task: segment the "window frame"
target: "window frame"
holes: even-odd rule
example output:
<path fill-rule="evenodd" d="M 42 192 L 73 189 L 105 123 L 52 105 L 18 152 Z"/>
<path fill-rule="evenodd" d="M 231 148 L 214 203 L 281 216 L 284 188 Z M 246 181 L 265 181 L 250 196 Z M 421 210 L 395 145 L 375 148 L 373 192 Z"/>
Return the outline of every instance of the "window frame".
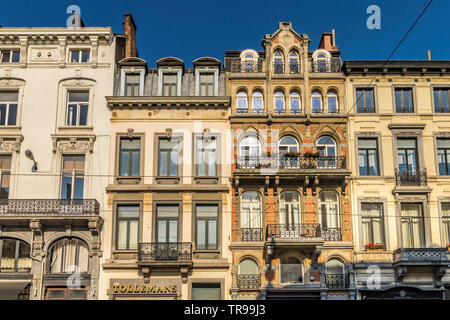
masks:
<path fill-rule="evenodd" d="M 264 113 L 264 95 L 262 90 L 260 89 L 254 89 L 252 93 L 252 113 L 259 114 Z M 260 99 L 261 101 L 261 108 L 259 109 L 255 108 L 255 99 Z"/>
<path fill-rule="evenodd" d="M 139 243 L 141 242 L 142 224 L 142 204 L 135 202 L 116 202 L 115 205 L 115 213 L 114 217 L 115 219 L 114 224 L 115 228 L 114 245 L 114 251 L 121 252 L 137 252 L 139 248 Z M 119 240 L 118 242 L 120 230 L 119 222 L 123 220 L 127 221 L 127 228 L 126 233 L 127 237 L 126 244 L 126 249 L 118 249 Z M 137 245 L 137 249 L 130 249 L 129 243 L 130 241 L 130 221 L 137 221 L 138 223 Z M 138 214 L 138 218 L 119 218 L 119 207 L 137 207 Z"/>
<path fill-rule="evenodd" d="M 434 85 L 431 87 L 432 107 L 432 112 L 435 114 L 446 114 L 450 113 L 450 85 L 444 86 L 446 85 Z M 446 112 L 438 112 L 436 109 L 436 103 L 435 94 L 435 90 L 439 90 L 441 91 L 445 90 L 446 89 L 448 96 L 448 102 L 447 100 L 448 107 L 448 111 Z M 440 93 L 440 100 L 442 100 L 442 96 Z"/>
<path fill-rule="evenodd" d="M 75 179 L 80 176 L 76 169 L 64 169 L 64 161 L 65 157 L 83 157 L 83 167 L 81 175 L 83 179 L 82 184 L 82 191 L 83 195 L 81 199 L 84 199 L 85 188 L 86 178 L 85 180 L 86 162 L 86 155 L 84 154 L 78 153 L 80 154 L 63 153 L 62 155 L 61 153 L 61 170 L 60 193 L 60 198 L 63 199 L 62 195 L 63 189 L 62 191 L 63 185 L 63 179 L 66 174 L 68 174 L 64 172 L 70 171 L 71 185 L 75 187 Z M 74 187 L 71 189 L 71 193 L 70 198 L 63 200 L 77 200 L 80 198 L 74 198 L 74 192 L 75 188 Z"/>
<path fill-rule="evenodd" d="M 236 100 L 236 109 L 237 113 L 248 113 L 249 111 L 249 107 L 248 94 L 244 89 L 243 91 L 242 89 L 237 91 Z M 245 108 L 240 108 L 239 106 L 239 102 L 241 98 L 243 100 L 245 97 Z"/>
<path fill-rule="evenodd" d="M 10 63 L 14 64 L 16 63 L 20 63 L 21 59 L 21 48 L 4 48 L 0 49 L 0 63 Z M 18 54 L 19 60 L 17 61 L 12 61 L 14 56 L 14 52 L 15 54 L 16 52 L 20 53 Z M 5 52 L 9 54 L 9 61 L 3 61 Z"/>
<path fill-rule="evenodd" d="M 264 225 L 263 209 L 264 199 L 260 192 L 257 190 L 244 190 L 239 196 L 239 228 L 242 229 L 262 229 Z M 243 221 L 242 216 L 244 211 L 243 208 L 243 204 L 247 204 L 246 203 L 250 204 L 254 207 L 254 204 L 259 204 L 259 214 L 258 212 L 259 218 L 259 226 L 255 226 L 254 223 L 250 223 L 255 221 L 255 220 L 249 218 L 252 218 L 252 211 L 248 209 L 247 215 L 248 213 L 248 218 L 249 223 L 248 224 L 243 226 Z M 243 201 L 243 195 L 248 192 L 255 192 L 259 198 L 259 202 L 253 201 Z"/>
<path fill-rule="evenodd" d="M 338 115 L 340 113 L 339 106 L 339 98 L 338 93 L 332 90 L 329 90 L 327 93 L 327 113 L 330 114 L 334 114 Z M 336 102 L 336 107 L 335 112 L 330 112 L 330 98 L 334 98 Z"/>
<path fill-rule="evenodd" d="M 446 148 L 442 148 L 438 146 L 438 141 L 441 140 L 448 140 L 450 143 L 450 137 L 439 137 L 439 136 L 435 138 L 436 144 L 436 156 L 437 168 L 436 166 L 438 176 L 449 176 L 450 174 L 450 147 Z M 439 164 L 440 166 L 439 157 L 439 152 L 440 150 L 444 150 L 445 160 L 445 169 L 446 173 L 445 174 L 441 174 Z"/>
<path fill-rule="evenodd" d="M 331 190 L 323 189 L 325 190 L 320 190 L 320 192 L 318 192 L 318 199 L 317 203 L 319 215 L 321 223 L 321 227 L 330 228 L 336 228 L 341 229 L 342 227 L 342 223 L 340 215 L 341 210 L 340 206 L 341 200 L 341 195 L 335 190 Z M 320 193 L 334 193 L 336 197 L 336 201 L 334 202 L 324 202 L 323 204 L 325 205 L 326 209 L 326 215 L 324 219 L 324 212 L 322 212 L 322 202 L 320 198 Z M 328 218 L 329 216 L 329 209 L 331 205 L 335 205 L 336 207 L 336 217 L 337 225 L 335 226 L 329 226 L 327 222 L 332 221 Z M 324 220 L 325 219 L 327 223 L 325 225 Z"/>
<path fill-rule="evenodd" d="M 73 64 L 87 64 L 92 63 L 92 59 L 91 54 L 92 56 L 92 51 L 90 47 L 83 47 L 77 48 L 79 47 L 72 47 L 74 48 L 69 48 L 68 53 L 68 63 Z M 74 51 L 75 52 L 77 52 L 79 56 L 78 57 L 78 61 L 72 61 Z M 88 61 L 82 61 L 83 59 L 83 52 L 88 52 Z"/>
<path fill-rule="evenodd" d="M 18 126 L 19 118 L 19 107 L 20 93 L 21 93 L 19 88 L 4 88 L 0 88 L 3 90 L 0 90 L 0 94 L 5 93 L 17 93 L 17 100 L 15 101 L 10 100 L 8 101 L 0 101 L 0 105 L 5 105 L 5 124 L 0 123 L 0 127 L 9 128 Z M 15 105 L 16 111 L 16 116 L 14 120 L 15 124 L 10 124 L 10 117 L 11 105 Z"/>
<path fill-rule="evenodd" d="M 141 177 L 141 170 L 142 164 L 141 166 L 142 156 L 142 145 L 143 145 L 141 136 L 134 136 L 130 137 L 124 136 L 119 136 L 118 138 L 119 142 L 118 155 L 118 177 L 135 178 Z M 138 175 L 134 175 L 132 174 L 133 168 L 133 157 L 132 159 L 133 150 L 135 151 L 136 149 L 127 149 L 128 155 L 129 153 L 128 170 L 128 174 L 130 175 L 122 175 L 122 140 L 139 140 L 139 156 Z M 131 175 L 130 173 L 131 170 Z"/>
<path fill-rule="evenodd" d="M 428 242 L 427 239 L 427 229 L 425 219 L 425 206 L 423 202 L 419 200 L 420 201 L 407 201 L 399 200 L 399 210 L 400 214 L 399 216 L 400 224 L 399 226 L 401 231 L 400 236 L 400 240 L 401 248 L 425 248 Z M 408 218 L 410 219 L 413 218 L 418 219 L 421 225 L 421 235 L 419 235 L 420 241 L 422 246 L 418 247 L 417 246 L 409 247 L 405 246 L 405 235 L 403 231 L 403 220 Z M 417 216 L 404 216 L 401 214 L 402 210 L 402 204 L 409 205 L 419 205 L 421 213 Z M 408 239 L 411 243 L 411 237 L 412 233 L 408 233 Z M 411 231 L 411 220 L 408 224 L 410 228 L 409 232 Z"/>
<path fill-rule="evenodd" d="M 219 178 L 221 170 L 221 163 L 219 163 L 221 159 L 221 135 L 217 133 L 211 134 L 210 133 L 209 138 L 215 140 L 215 175 L 209 175 L 209 172 L 206 173 L 206 175 L 202 176 L 199 175 L 199 158 L 198 141 L 201 140 L 203 141 L 204 134 L 194 134 L 194 140 L 193 169 L 194 175 L 196 179 L 202 179 Z M 205 163 L 205 172 L 209 171 L 209 167 L 207 163 Z"/>
<path fill-rule="evenodd" d="M 194 236 L 193 243 L 195 246 L 195 251 L 216 251 L 220 250 L 221 246 L 220 242 L 221 240 L 221 213 L 220 215 L 221 209 L 221 203 L 216 201 L 193 201 L 193 224 L 194 232 L 192 233 Z M 198 226 L 197 221 L 202 220 L 207 222 L 212 221 L 216 221 L 216 228 L 215 232 L 216 240 L 215 238 L 216 243 L 216 247 L 209 247 L 209 243 L 208 239 L 209 235 L 209 224 L 205 222 L 205 248 L 198 248 Z M 217 215 L 213 218 L 209 217 L 205 218 L 197 218 L 197 206 L 213 206 L 217 207 Z"/>
<path fill-rule="evenodd" d="M 31 261 L 31 245 L 25 241 L 17 238 L 7 237 L 8 236 L 3 236 L 1 237 L 0 238 L 0 259 L 2 259 L 3 255 L 3 242 L 5 239 L 9 240 L 16 241 L 14 255 L 14 273 L 31 273 L 32 268 L 32 266 L 28 272 L 19 272 L 18 269 L 19 259 L 21 259 L 19 256 L 21 242 L 29 247 L 29 258 Z M 1 271 L 1 264 L 0 267 L 0 275 L 6 273 Z M 11 272 L 6 272 L 7 275 Z"/>
<path fill-rule="evenodd" d="M 181 175 L 180 170 L 183 165 L 182 161 L 181 163 L 180 164 L 180 159 L 182 160 L 182 155 L 181 157 L 180 152 L 181 138 L 178 136 L 172 136 L 169 140 L 167 137 L 163 136 L 158 136 L 157 139 L 157 177 L 160 178 L 177 178 L 181 177 Z M 171 159 L 170 155 L 171 153 L 172 152 L 168 153 L 167 161 L 166 166 L 167 164 L 167 175 L 161 175 L 161 163 L 160 159 L 161 145 L 161 140 L 174 141 L 172 140 L 176 139 L 177 153 L 177 159 L 176 168 L 177 172 L 175 176 L 170 175 L 170 167 Z M 163 149 L 166 150 L 171 150 L 169 149 Z"/>
<path fill-rule="evenodd" d="M 360 114 L 364 115 L 371 114 L 377 114 L 377 96 L 376 98 L 377 91 L 377 87 L 374 85 L 370 85 L 366 86 L 362 85 L 356 85 L 358 86 L 354 86 L 354 92 L 355 106 L 356 106 L 355 110 L 355 114 Z M 358 97 L 358 91 L 359 91 L 362 90 L 363 92 L 362 97 L 364 106 L 364 110 L 367 110 L 366 101 L 366 92 L 371 90 L 372 94 L 372 104 L 373 102 L 372 111 L 370 112 L 368 111 L 364 112 L 360 112 L 357 105 Z"/>
<path fill-rule="evenodd" d="M 358 137 L 357 135 L 357 142 L 356 146 L 357 150 L 357 154 L 358 156 L 356 160 L 357 161 L 357 165 L 358 175 L 362 177 L 380 177 L 381 175 L 380 156 L 380 152 L 379 137 L 371 137 L 363 136 L 359 135 Z M 369 155 L 368 151 L 370 150 L 374 150 L 375 149 L 363 148 L 365 151 L 365 158 L 367 166 L 367 173 L 369 174 L 363 175 L 361 172 L 359 161 L 359 153 L 362 148 L 359 147 L 359 142 L 362 140 L 375 140 L 376 144 L 376 161 L 377 173 L 373 175 L 370 174 L 369 165 Z"/>
<path fill-rule="evenodd" d="M 320 114 L 324 112 L 324 108 L 323 97 L 322 93 L 319 91 L 312 91 L 311 94 L 311 110 L 312 114 Z M 320 103 L 320 107 L 319 111 L 315 111 L 314 106 L 314 99 L 316 99 L 319 98 Z"/>
<path fill-rule="evenodd" d="M 364 241 L 360 242 L 363 246 L 368 243 L 375 243 L 374 236 L 374 219 L 380 219 L 380 233 L 381 239 L 380 243 L 383 243 L 384 247 L 384 250 L 386 250 L 385 224 L 384 203 L 382 202 L 369 202 L 361 201 L 360 203 L 361 225 L 362 226 L 361 231 L 361 240 L 363 240 L 364 219 L 369 219 L 370 221 L 368 228 L 370 228 L 369 233 L 369 237 L 368 242 L 364 243 Z M 378 205 L 380 210 L 379 212 L 379 216 L 368 216 L 370 215 L 365 216 L 363 208 L 364 205 Z"/>
<path fill-rule="evenodd" d="M 285 114 L 286 112 L 286 104 L 285 97 L 286 99 L 284 92 L 281 90 L 275 90 L 273 96 L 273 101 L 274 113 L 277 114 Z M 277 100 L 282 101 L 282 108 L 281 110 L 277 108 Z"/>
<path fill-rule="evenodd" d="M 301 114 L 302 112 L 302 108 L 301 93 L 296 90 L 291 90 L 289 93 L 289 112 L 292 114 Z M 294 109 L 292 107 L 292 99 L 297 99 L 299 108 L 298 109 L 296 112 L 293 112 Z"/>
<path fill-rule="evenodd" d="M 446 204 L 450 206 L 450 197 L 438 197 L 438 208 L 440 221 L 441 237 L 441 242 L 443 246 L 445 246 L 450 243 L 450 215 L 446 216 L 444 216 L 444 214 L 443 205 Z M 448 227 L 447 233 L 448 231 L 447 235 L 448 239 L 445 239 L 445 223 L 444 219 L 448 220 L 447 225 L 448 223 L 447 229 Z"/>
<path fill-rule="evenodd" d="M 417 107 L 415 90 L 415 86 L 413 85 L 393 85 L 392 87 L 393 101 L 393 113 L 396 114 L 414 114 L 418 112 Z M 397 91 L 401 91 L 402 92 L 401 97 L 402 104 L 401 109 L 403 109 L 404 105 L 403 106 L 404 100 L 404 91 L 408 91 L 410 92 L 411 106 L 411 111 L 409 112 L 399 112 L 399 111 L 396 100 L 396 95 Z"/>
<path fill-rule="evenodd" d="M 90 113 L 91 103 L 91 94 L 90 89 L 84 90 L 72 89 L 67 90 L 65 120 L 65 127 L 87 127 L 90 123 L 89 119 L 91 112 Z M 87 91 L 88 101 L 80 101 L 70 102 L 70 93 L 86 93 Z M 83 105 L 87 105 L 86 116 L 86 124 L 80 124 L 81 116 L 81 109 Z M 77 110 L 76 113 L 76 117 L 75 124 L 73 124 L 73 118 L 71 118 L 70 105 L 76 105 Z M 70 124 L 68 123 L 70 119 Z"/>
<path fill-rule="evenodd" d="M 170 243 L 168 242 L 158 242 L 159 220 L 172 221 L 177 221 L 177 243 L 181 242 L 182 236 L 183 223 L 182 210 L 183 210 L 182 205 L 182 201 L 160 201 L 156 200 L 153 204 L 153 227 L 152 238 L 155 243 Z M 171 217 L 166 217 L 162 219 L 158 217 L 158 206 L 170 206 L 177 207 L 177 218 Z M 166 238 L 169 236 L 166 234 Z M 166 228 L 168 226 L 166 223 Z"/>
<path fill-rule="evenodd" d="M 182 74 L 183 70 L 182 69 L 177 67 L 177 68 L 170 67 L 168 68 L 159 68 L 158 71 L 158 96 L 170 97 L 177 96 L 181 96 L 182 94 Z M 168 74 L 171 75 L 176 75 L 177 82 L 176 83 L 176 94 L 172 96 L 173 95 L 167 95 L 169 96 L 164 95 L 164 76 Z"/>

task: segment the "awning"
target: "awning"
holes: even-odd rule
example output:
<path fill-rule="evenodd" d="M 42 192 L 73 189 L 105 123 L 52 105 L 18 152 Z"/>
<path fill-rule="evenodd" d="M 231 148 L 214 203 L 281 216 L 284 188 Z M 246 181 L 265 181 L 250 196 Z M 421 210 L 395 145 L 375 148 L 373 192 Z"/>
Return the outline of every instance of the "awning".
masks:
<path fill-rule="evenodd" d="M 30 282 L 31 281 L 0 281 L 0 300 L 14 300 L 19 294 Z"/>

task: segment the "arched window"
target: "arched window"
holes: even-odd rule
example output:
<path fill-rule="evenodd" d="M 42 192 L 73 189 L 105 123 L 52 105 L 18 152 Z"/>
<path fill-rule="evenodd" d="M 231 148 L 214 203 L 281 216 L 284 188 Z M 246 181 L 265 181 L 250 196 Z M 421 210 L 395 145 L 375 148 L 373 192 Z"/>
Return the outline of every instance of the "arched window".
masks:
<path fill-rule="evenodd" d="M 255 275 L 259 273 L 258 270 L 258 264 L 254 261 L 255 260 L 250 258 L 246 258 L 242 260 L 239 265 L 239 274 L 242 275 Z"/>
<path fill-rule="evenodd" d="M 261 91 L 260 90 L 256 90 L 253 92 L 252 99 L 252 105 L 253 113 L 263 113 L 263 95 Z"/>
<path fill-rule="evenodd" d="M 261 196 L 259 192 L 255 191 L 247 191 L 242 193 L 241 198 L 241 229 L 245 229 L 247 228 L 251 229 L 262 228 L 262 211 Z"/>
<path fill-rule="evenodd" d="M 333 191 L 321 191 L 319 194 L 319 210 L 323 228 L 340 228 L 339 209 L 338 198 L 338 194 Z"/>
<path fill-rule="evenodd" d="M 279 155 L 281 156 L 287 152 L 299 152 L 299 146 L 298 142 L 294 137 L 290 136 L 285 136 L 281 138 L 279 144 Z"/>
<path fill-rule="evenodd" d="M 241 53 L 241 59 L 240 63 L 241 67 L 241 72 L 257 72 L 258 70 L 258 58 L 257 54 L 254 50 L 248 49 Z"/>
<path fill-rule="evenodd" d="M 327 287 L 335 289 L 348 287 L 348 278 L 346 274 L 345 267 L 344 263 L 340 259 L 332 258 L 326 262 L 325 267 L 325 278 Z"/>
<path fill-rule="evenodd" d="M 289 55 L 289 69 L 291 74 L 296 74 L 300 73 L 300 66 L 298 53 L 294 50 L 292 50 Z"/>
<path fill-rule="evenodd" d="M 328 113 L 335 114 L 333 113 L 338 113 L 338 97 L 335 91 L 331 90 L 329 92 L 328 90 L 327 97 Z"/>
<path fill-rule="evenodd" d="M 274 94 L 274 109 L 275 113 L 284 113 L 285 111 L 285 102 L 284 95 L 282 91 L 276 91 Z"/>
<path fill-rule="evenodd" d="M 301 105 L 300 96 L 298 92 L 296 91 L 291 91 L 289 95 L 290 105 L 290 112 L 294 114 L 297 114 L 301 112 Z"/>
<path fill-rule="evenodd" d="M 274 54 L 274 73 L 277 74 L 282 74 L 283 72 L 283 54 L 280 52 L 282 51 L 277 50 Z"/>
<path fill-rule="evenodd" d="M 82 273 L 88 271 L 89 251 L 87 244 L 82 240 L 75 238 L 64 238 L 53 243 L 49 249 L 48 258 L 48 264 L 47 269 L 49 273 L 71 273 L 78 272 Z"/>
<path fill-rule="evenodd" d="M 318 140 L 316 144 L 317 150 L 320 154 L 321 156 L 326 157 L 331 157 L 336 156 L 336 143 L 333 138 L 332 138 L 328 136 L 323 136 L 318 139 Z"/>
<path fill-rule="evenodd" d="M 247 113 L 248 111 L 248 104 L 247 93 L 244 91 L 239 91 L 237 95 L 237 112 L 240 113 Z"/>
<path fill-rule="evenodd" d="M 281 193 L 280 200 L 280 218 L 279 223 L 286 225 L 298 225 L 301 223 L 300 210 L 300 196 L 298 192 L 294 191 L 285 191 Z"/>
<path fill-rule="evenodd" d="M 241 141 L 240 146 L 240 156 L 243 157 L 259 157 L 261 153 L 260 148 L 261 150 L 260 143 L 260 142 L 258 138 L 255 134 L 249 134 L 244 137 Z"/>
<path fill-rule="evenodd" d="M 312 112 L 315 113 L 321 113 L 322 111 L 322 97 L 321 93 L 317 91 L 313 91 L 311 96 L 312 104 Z"/>
<path fill-rule="evenodd" d="M 280 282 L 284 284 L 288 284 L 301 283 L 303 282 L 303 267 L 301 262 L 295 257 L 287 257 L 281 259 L 281 267 L 280 269 L 281 273 L 281 277 Z"/>
<path fill-rule="evenodd" d="M 0 238 L 0 273 L 5 272 L 30 272 L 32 264 L 32 261 L 30 257 L 30 245 L 23 241 L 17 239 L 7 238 Z"/>

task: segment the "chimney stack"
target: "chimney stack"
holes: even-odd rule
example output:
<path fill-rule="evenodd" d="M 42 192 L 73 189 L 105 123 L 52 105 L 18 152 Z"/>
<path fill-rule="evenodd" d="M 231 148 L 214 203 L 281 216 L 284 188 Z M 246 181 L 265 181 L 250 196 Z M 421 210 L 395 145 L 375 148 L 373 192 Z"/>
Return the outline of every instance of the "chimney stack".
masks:
<path fill-rule="evenodd" d="M 332 29 L 332 46 L 335 47 L 336 46 L 335 35 L 335 29 Z"/>
<path fill-rule="evenodd" d="M 429 48 L 427 51 L 427 60 L 430 61 L 431 61 L 431 51 Z"/>
<path fill-rule="evenodd" d="M 137 28 L 131 14 L 125 14 L 124 16 L 125 20 L 123 24 L 123 32 L 126 37 L 127 37 L 126 41 L 125 52 L 125 58 L 134 57 L 138 57 L 137 47 L 136 36 L 136 32 Z"/>

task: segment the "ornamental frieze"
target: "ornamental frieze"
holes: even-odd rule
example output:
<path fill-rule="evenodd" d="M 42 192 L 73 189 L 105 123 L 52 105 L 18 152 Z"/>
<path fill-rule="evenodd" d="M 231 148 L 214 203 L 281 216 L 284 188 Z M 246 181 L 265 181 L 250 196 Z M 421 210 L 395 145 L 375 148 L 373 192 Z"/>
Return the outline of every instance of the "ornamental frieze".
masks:
<path fill-rule="evenodd" d="M 84 153 L 88 152 L 92 153 L 93 151 L 94 143 L 96 138 L 95 135 L 83 136 L 72 136 L 52 135 L 53 145 L 53 152 L 75 152 Z"/>
<path fill-rule="evenodd" d="M 12 136 L 10 136 L 0 135 L 0 152 L 10 153 L 11 152 L 20 152 L 20 150 L 21 144 L 24 138 L 22 135 Z"/>

